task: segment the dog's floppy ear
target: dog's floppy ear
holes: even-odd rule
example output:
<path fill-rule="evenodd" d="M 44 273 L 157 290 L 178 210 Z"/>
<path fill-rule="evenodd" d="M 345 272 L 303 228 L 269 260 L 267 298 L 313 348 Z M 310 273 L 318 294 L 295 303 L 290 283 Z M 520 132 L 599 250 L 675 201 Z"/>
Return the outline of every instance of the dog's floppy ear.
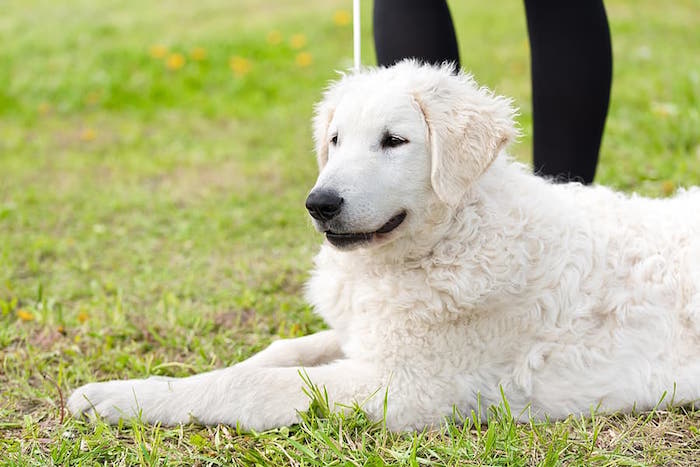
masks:
<path fill-rule="evenodd" d="M 514 112 L 508 99 L 497 96 L 485 88 L 479 88 L 469 74 L 460 73 L 454 76 L 449 67 L 443 67 L 436 83 L 428 89 L 419 90 L 414 96 L 423 114 L 428 128 L 431 154 L 431 184 L 438 197 L 447 204 L 454 205 L 460 201 L 471 183 L 484 173 L 506 145 L 517 137 L 517 131 L 513 122 Z"/>

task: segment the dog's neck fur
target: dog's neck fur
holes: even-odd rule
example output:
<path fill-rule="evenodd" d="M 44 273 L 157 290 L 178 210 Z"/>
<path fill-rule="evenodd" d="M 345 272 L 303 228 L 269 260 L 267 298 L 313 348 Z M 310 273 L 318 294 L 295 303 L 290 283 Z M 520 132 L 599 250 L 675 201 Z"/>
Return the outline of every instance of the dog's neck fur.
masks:
<path fill-rule="evenodd" d="M 497 301 L 508 300 L 512 297 L 520 296 L 525 288 L 542 285 L 529 275 L 531 270 L 542 270 L 542 265 L 535 269 L 534 262 L 549 258 L 553 260 L 552 268 L 557 268 L 567 254 L 579 247 L 575 243 L 566 241 L 577 236 L 575 231 L 588 228 L 587 221 L 570 222 L 571 211 L 566 209 L 568 192 L 546 181 L 530 175 L 524 166 L 510 161 L 502 154 L 481 178 L 470 188 L 457 206 L 449 207 L 437 201 L 426 207 L 426 224 L 423 228 L 429 235 L 421 235 L 420 227 L 414 232 L 409 232 L 410 240 L 400 238 L 388 244 L 373 248 L 342 252 L 325 243 L 319 255 L 314 275 L 324 274 L 325 264 L 336 270 L 344 270 L 380 281 L 393 277 L 399 282 L 414 274 L 424 276 L 428 282 L 437 277 L 454 276 L 449 289 L 442 290 L 455 312 L 498 307 Z M 565 198 L 557 212 L 540 209 L 553 196 Z M 561 250 L 545 255 L 540 254 L 556 246 Z M 502 252 L 504 244 L 513 252 L 512 257 Z"/>

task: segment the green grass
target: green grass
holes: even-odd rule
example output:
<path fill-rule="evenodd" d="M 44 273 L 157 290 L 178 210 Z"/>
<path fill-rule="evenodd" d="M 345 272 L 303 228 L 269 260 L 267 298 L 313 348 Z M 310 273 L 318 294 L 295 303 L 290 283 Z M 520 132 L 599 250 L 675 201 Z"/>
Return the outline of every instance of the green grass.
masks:
<path fill-rule="evenodd" d="M 302 203 L 316 175 L 308 121 L 325 82 L 351 64 L 351 27 L 334 25 L 333 13 L 351 2 L 274 2 L 203 0 L 197 2 L 73 1 L 54 2 L 10 0 L 0 6 L 0 416 L 0 463 L 24 465 L 71 464 L 207 464 L 402 465 L 434 464 L 531 465 L 692 465 L 700 460 L 700 411 L 685 409 L 524 425 L 513 424 L 504 406 L 488 420 L 465 419 L 437 432 L 396 435 L 368 421 L 360 411 L 347 416 L 331 415 L 318 397 L 300 425 L 264 433 L 239 433 L 235 428 L 186 426 L 166 429 L 131 422 L 117 428 L 62 417 L 61 402 L 73 388 L 89 381 L 156 374 L 184 376 L 241 361 L 277 338 L 303 335 L 324 328 L 300 294 L 320 239 L 312 230 Z M 608 4 L 616 60 L 612 102 L 597 181 L 618 188 L 658 196 L 670 195 L 678 185 L 700 184 L 700 1 L 617 0 Z M 531 138 L 527 37 L 521 2 L 452 2 L 464 62 L 480 82 L 517 99 L 525 135 L 512 152 L 529 161 Z M 151 46 L 160 44 L 185 56 L 184 67 L 169 71 L 165 58 L 151 57 Z M 364 3 L 364 64 L 372 63 L 369 1 Z M 250 71 L 237 77 L 228 65 L 233 55 L 249 59 Z M 310 52 L 313 62 L 305 68 L 295 63 L 298 52 Z M 300 50 L 291 46 L 292 35 L 303 33 L 308 41 Z M 207 58 L 197 62 L 189 56 L 194 47 L 203 47 Z M 270 31 L 280 31 L 282 43 L 267 43 Z"/>

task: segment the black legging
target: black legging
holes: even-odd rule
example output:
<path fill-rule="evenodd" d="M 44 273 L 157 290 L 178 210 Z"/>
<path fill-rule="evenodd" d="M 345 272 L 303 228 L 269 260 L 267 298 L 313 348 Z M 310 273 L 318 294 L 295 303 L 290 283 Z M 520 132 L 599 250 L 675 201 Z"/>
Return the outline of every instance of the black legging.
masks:
<path fill-rule="evenodd" d="M 595 173 L 600 145 L 607 113 L 612 75 L 612 54 L 609 29 L 603 0 L 524 0 L 525 5 L 531 53 L 534 137 L 534 169 L 536 173 L 560 181 L 576 180 L 588 184 L 592 183 Z M 459 53 L 454 29 L 448 6 L 444 0 L 374 0 L 374 38 L 379 65 L 388 66 L 404 58 L 413 57 L 431 63 L 454 62 L 459 65 Z"/>

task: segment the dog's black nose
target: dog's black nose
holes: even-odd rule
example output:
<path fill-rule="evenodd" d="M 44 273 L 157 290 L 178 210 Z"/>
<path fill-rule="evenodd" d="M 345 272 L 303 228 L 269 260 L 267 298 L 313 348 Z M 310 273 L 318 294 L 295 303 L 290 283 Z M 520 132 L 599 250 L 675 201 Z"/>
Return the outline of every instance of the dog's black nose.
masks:
<path fill-rule="evenodd" d="M 337 192 L 330 190 L 318 189 L 320 190 L 313 190 L 306 199 L 305 205 L 311 216 L 316 219 L 322 221 L 327 221 L 332 219 L 340 212 L 343 201 L 343 198 L 339 196 Z"/>

